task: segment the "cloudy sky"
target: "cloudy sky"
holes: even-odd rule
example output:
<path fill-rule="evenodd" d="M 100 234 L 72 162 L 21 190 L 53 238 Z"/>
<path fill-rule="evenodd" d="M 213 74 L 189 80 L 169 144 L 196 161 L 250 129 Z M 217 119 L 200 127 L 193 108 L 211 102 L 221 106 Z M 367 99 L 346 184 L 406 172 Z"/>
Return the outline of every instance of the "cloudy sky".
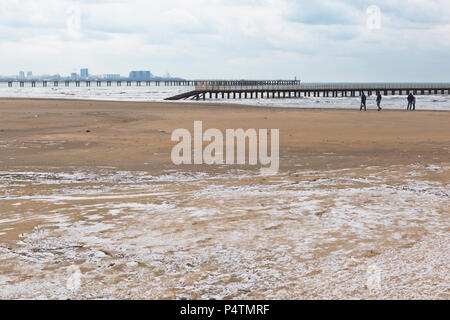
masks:
<path fill-rule="evenodd" d="M 0 0 L 0 74 L 15 75 L 21 70 L 32 70 L 34 74 L 53 73 L 69 74 L 87 66 L 93 74 L 116 73 L 127 75 L 130 70 L 151 70 L 153 74 L 162 75 L 166 73 L 187 78 L 278 78 L 288 79 L 296 77 L 305 81 L 450 81 L 450 0 L 201 0 L 38 0 Z"/>

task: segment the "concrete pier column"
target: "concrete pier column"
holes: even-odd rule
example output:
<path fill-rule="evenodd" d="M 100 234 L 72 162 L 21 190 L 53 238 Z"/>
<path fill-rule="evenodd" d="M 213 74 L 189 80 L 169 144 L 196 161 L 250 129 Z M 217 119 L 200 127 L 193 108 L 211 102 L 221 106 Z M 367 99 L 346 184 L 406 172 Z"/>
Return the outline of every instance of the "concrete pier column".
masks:
<path fill-rule="evenodd" d="M 127 86 L 131 86 L 131 81 L 127 81 Z"/>
<path fill-rule="evenodd" d="M 141 86 L 141 81 L 138 81 L 136 82 L 137 86 Z"/>
<path fill-rule="evenodd" d="M 80 87 L 80 81 L 76 81 L 76 87 Z"/>
<path fill-rule="evenodd" d="M 10 81 L 9 83 L 8 81 L 8 87 L 12 87 L 13 85 L 14 84 Z"/>
<path fill-rule="evenodd" d="M 20 87 L 24 87 L 24 82 L 20 82 Z"/>
<path fill-rule="evenodd" d="M 68 87 L 70 86 L 70 82 L 69 81 L 65 81 L 65 86 Z"/>
<path fill-rule="evenodd" d="M 121 81 L 117 81 L 116 85 L 119 87 L 121 86 Z"/>
<path fill-rule="evenodd" d="M 54 86 L 57 87 L 58 87 L 58 83 L 59 85 L 58 81 L 54 81 Z"/>
<path fill-rule="evenodd" d="M 32 86 L 32 87 L 36 87 L 36 82 L 34 81 L 31 82 Z"/>
<path fill-rule="evenodd" d="M 438 90 L 436 88 L 434 91 L 435 94 L 438 94 Z"/>
<path fill-rule="evenodd" d="M 47 87 L 47 81 L 43 81 L 43 87 Z"/>
<path fill-rule="evenodd" d="M 111 81 L 107 81 L 107 86 L 111 86 Z"/>
<path fill-rule="evenodd" d="M 97 81 L 97 87 L 101 87 L 101 81 Z"/>

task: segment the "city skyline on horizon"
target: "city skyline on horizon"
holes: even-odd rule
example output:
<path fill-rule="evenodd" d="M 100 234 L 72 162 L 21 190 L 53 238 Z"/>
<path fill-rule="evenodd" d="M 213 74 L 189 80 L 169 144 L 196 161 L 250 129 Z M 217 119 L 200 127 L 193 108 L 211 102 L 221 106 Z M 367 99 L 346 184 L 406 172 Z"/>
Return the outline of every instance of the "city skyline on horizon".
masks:
<path fill-rule="evenodd" d="M 71 72 L 68 76 L 61 73 L 49 74 L 51 73 L 35 74 L 32 70 L 24 71 L 25 69 L 20 71 L 16 74 L 10 75 L 0 74 L 0 79 L 17 80 L 29 80 L 58 79 L 88 80 L 93 79 L 118 80 L 121 79 L 141 80 L 162 79 L 183 79 L 179 77 L 173 77 L 168 73 L 161 76 L 155 75 L 149 70 L 132 70 L 128 72 L 128 76 L 116 73 L 106 73 L 98 74 L 89 72 L 89 68 L 80 68 L 78 72 Z"/>
<path fill-rule="evenodd" d="M 309 82 L 406 82 L 444 82 L 449 80 L 450 68 L 447 56 L 450 49 L 450 2 L 443 0 L 428 1 L 412 0 L 405 5 L 403 1 L 372 0 L 368 1 L 343 0 L 312 2 L 304 0 L 224 1 L 196 1 L 197 7 L 180 0 L 148 3 L 142 0 L 125 1 L 117 0 L 87 1 L 64 0 L 22 1 L 3 0 L 0 6 L 0 59 L 2 63 L 0 74 L 13 75 L 21 71 L 33 70 L 33 74 L 69 74 L 80 71 L 79 60 L 97 74 L 126 74 L 131 70 L 148 70 L 149 64 L 154 74 L 163 75 L 167 73 L 186 79 L 298 79 Z"/>

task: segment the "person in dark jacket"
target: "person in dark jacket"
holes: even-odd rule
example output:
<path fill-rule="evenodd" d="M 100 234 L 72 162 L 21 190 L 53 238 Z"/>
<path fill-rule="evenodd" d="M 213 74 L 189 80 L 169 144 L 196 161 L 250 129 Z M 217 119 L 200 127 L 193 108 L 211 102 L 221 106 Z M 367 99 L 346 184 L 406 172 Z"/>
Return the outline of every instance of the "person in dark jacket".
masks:
<path fill-rule="evenodd" d="M 416 108 L 416 96 L 413 95 L 413 100 L 412 104 L 413 102 L 412 109 L 414 112 Z"/>
<path fill-rule="evenodd" d="M 378 111 L 381 111 L 382 110 L 381 106 L 382 96 L 380 92 L 377 92 L 377 100 L 376 98 L 377 103 Z"/>
<path fill-rule="evenodd" d="M 408 112 L 410 110 L 412 110 L 414 98 L 415 97 L 411 94 L 413 93 L 409 93 L 407 100 L 408 100 L 408 104 L 407 108 Z"/>
<path fill-rule="evenodd" d="M 363 107 L 364 107 L 364 111 L 366 111 L 366 102 L 367 98 L 364 92 L 363 92 L 361 97 L 361 101 L 360 110 L 361 112 Z"/>

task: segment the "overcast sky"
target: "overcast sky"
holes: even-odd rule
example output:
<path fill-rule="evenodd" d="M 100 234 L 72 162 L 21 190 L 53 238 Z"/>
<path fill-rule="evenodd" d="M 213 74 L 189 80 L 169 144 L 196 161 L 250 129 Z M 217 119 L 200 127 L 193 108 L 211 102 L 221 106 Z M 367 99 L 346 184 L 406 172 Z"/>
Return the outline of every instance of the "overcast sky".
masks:
<path fill-rule="evenodd" d="M 162 75 L 168 72 L 173 76 L 189 78 L 297 78 L 306 81 L 450 81 L 450 0 L 444 0 L 199 0 L 79 0 L 0 0 L 0 74 L 15 75 L 20 71 L 32 70 L 34 74 L 53 73 L 69 74 L 87 66 L 92 74 L 117 73 L 127 75 L 130 70 L 151 70 L 153 74 Z"/>

